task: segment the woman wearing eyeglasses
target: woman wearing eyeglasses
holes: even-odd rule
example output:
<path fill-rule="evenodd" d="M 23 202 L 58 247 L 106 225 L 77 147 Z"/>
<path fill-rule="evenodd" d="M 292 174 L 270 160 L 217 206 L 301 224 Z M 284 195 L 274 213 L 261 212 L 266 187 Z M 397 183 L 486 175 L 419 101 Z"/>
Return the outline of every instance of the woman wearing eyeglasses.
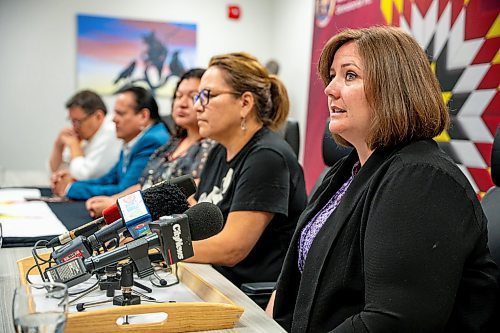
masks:
<path fill-rule="evenodd" d="M 196 116 L 193 106 L 193 96 L 198 93 L 198 88 L 204 69 L 196 68 L 188 71 L 180 78 L 175 91 L 172 106 L 172 117 L 176 126 L 176 131 L 168 142 L 156 150 L 151 156 L 139 179 L 138 183 L 113 196 L 97 196 L 87 200 L 86 206 L 91 216 L 95 217 L 101 216 L 104 209 L 114 204 L 118 198 L 138 190 L 147 188 L 159 182 L 183 175 L 190 175 L 198 179 L 204 166 L 209 152 L 216 143 L 212 140 L 202 138 L 199 133 Z"/>
<path fill-rule="evenodd" d="M 278 78 L 272 75 L 253 57 L 244 53 L 233 53 L 213 57 L 200 83 L 200 92 L 195 98 L 195 106 L 201 135 L 208 137 L 220 143 L 211 152 L 201 176 L 198 191 L 195 197 L 199 202 L 205 201 L 215 203 L 221 210 L 225 219 L 224 229 L 218 234 L 205 240 L 193 242 L 195 256 L 188 261 L 215 264 L 217 269 L 237 286 L 249 282 L 276 281 L 299 216 L 306 204 L 306 195 L 302 170 L 290 146 L 275 132 L 287 119 L 289 108 L 288 96 L 284 86 Z"/>

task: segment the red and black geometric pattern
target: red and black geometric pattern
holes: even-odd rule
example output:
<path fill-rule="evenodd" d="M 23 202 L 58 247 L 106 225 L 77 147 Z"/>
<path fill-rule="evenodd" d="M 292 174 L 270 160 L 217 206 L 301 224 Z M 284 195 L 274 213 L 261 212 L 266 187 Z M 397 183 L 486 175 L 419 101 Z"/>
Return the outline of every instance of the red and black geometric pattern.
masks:
<path fill-rule="evenodd" d="M 500 120 L 500 96 L 499 92 L 500 74 L 500 1 L 490 0 L 472 0 L 468 1 L 446 0 L 382 0 L 379 5 L 388 25 L 398 26 L 412 34 L 426 51 L 443 91 L 443 97 L 448 104 L 452 120 L 451 129 L 436 138 L 440 145 L 456 162 L 467 177 L 478 194 L 482 195 L 493 185 L 489 169 L 493 139 Z"/>

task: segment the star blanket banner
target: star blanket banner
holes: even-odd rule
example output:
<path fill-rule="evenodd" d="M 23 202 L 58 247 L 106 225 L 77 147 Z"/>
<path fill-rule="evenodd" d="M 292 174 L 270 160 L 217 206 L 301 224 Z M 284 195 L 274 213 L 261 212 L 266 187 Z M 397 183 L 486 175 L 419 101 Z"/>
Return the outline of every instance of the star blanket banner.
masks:
<path fill-rule="evenodd" d="M 500 120 L 500 96 L 498 92 L 500 81 L 500 2 L 491 0 L 316 0 L 310 81 L 306 136 L 307 156 L 303 159 L 307 186 L 309 192 L 324 167 L 321 149 L 323 133 L 328 116 L 327 99 L 323 92 L 324 87 L 317 73 L 317 65 L 323 45 L 337 32 L 347 28 L 358 28 L 376 25 L 390 25 L 399 27 L 413 35 L 431 59 L 430 63 L 441 85 L 443 97 L 449 108 L 452 120 L 450 130 L 443 133 L 435 139 L 439 144 L 455 161 L 467 177 L 480 197 L 493 185 L 490 175 L 491 153 L 493 140 Z"/>

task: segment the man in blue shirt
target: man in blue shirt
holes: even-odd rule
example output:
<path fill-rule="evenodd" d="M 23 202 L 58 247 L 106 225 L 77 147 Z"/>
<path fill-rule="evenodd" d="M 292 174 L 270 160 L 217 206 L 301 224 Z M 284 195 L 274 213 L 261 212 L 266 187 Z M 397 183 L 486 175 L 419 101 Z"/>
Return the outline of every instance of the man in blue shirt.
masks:
<path fill-rule="evenodd" d="M 103 176 L 85 181 L 74 181 L 68 177 L 63 177 L 55 181 L 52 187 L 54 194 L 76 200 L 86 200 L 94 196 L 103 195 L 109 196 L 120 192 L 132 185 L 136 184 L 151 154 L 168 140 L 169 135 L 159 116 L 158 106 L 153 96 L 146 89 L 139 87 L 128 87 L 118 92 L 115 103 L 113 120 L 116 126 L 116 136 L 124 141 L 119 161 Z"/>

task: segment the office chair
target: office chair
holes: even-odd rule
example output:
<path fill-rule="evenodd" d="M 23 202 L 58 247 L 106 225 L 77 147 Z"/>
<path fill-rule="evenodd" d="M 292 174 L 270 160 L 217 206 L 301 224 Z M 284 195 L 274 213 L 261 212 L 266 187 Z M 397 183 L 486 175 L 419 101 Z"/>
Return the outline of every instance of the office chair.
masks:
<path fill-rule="evenodd" d="M 338 145 L 334 140 L 331 133 L 329 129 L 329 124 L 330 120 L 327 119 L 322 140 L 322 154 L 323 160 L 326 166 L 317 179 L 310 193 L 313 194 L 322 182 L 326 174 L 334 164 L 342 158 L 347 155 L 352 151 L 353 147 L 346 147 Z"/>
<path fill-rule="evenodd" d="M 299 156 L 300 146 L 300 130 L 299 126 L 298 121 L 292 119 L 288 119 L 286 123 L 283 126 L 278 132 L 288 143 L 291 147 L 297 157 Z"/>
<path fill-rule="evenodd" d="M 493 259 L 500 268 L 500 125 L 496 132 L 493 144 L 491 156 L 491 176 L 494 186 L 490 188 L 481 200 L 481 205 L 488 221 L 488 245 Z M 492 331 L 497 330 L 500 325 L 500 290 L 497 291 L 497 303 L 495 313 L 491 319 L 485 331 Z M 497 276 L 498 285 L 500 285 L 500 276 Z"/>
<path fill-rule="evenodd" d="M 490 251 L 496 263 L 500 266 L 500 127 L 498 127 L 494 140 L 491 157 L 491 176 L 494 186 L 490 188 L 481 200 L 481 205 L 488 220 L 488 235 Z"/>

